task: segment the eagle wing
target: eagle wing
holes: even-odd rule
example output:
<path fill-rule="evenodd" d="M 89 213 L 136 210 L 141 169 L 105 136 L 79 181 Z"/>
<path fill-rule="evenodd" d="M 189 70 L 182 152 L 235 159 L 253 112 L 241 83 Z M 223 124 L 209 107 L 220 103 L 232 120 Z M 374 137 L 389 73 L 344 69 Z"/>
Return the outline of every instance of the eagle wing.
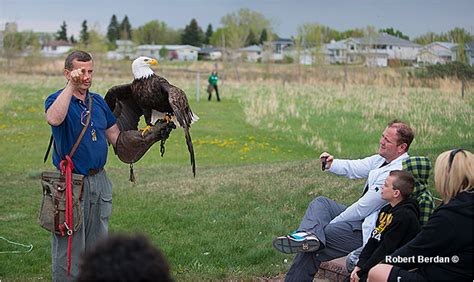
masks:
<path fill-rule="evenodd" d="M 104 99 L 113 113 L 117 120 L 117 125 L 121 131 L 132 130 L 137 130 L 140 118 L 143 114 L 142 110 L 133 98 L 131 84 L 125 84 L 119 85 L 113 87 L 108 90 Z"/>
<path fill-rule="evenodd" d="M 167 90 L 169 103 L 172 109 L 177 121 L 181 127 L 183 127 L 188 150 L 190 154 L 190 160 L 192 167 L 193 174 L 195 177 L 195 161 L 194 150 L 190 134 L 189 129 L 193 120 L 194 115 L 191 110 L 186 96 L 183 90 L 175 86 L 168 84 Z"/>

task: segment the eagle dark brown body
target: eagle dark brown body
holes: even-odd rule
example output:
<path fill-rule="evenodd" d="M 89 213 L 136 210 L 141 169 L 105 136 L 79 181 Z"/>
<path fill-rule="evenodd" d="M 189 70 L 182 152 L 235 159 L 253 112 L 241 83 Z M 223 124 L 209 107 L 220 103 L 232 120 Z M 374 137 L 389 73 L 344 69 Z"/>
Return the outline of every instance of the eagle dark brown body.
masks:
<path fill-rule="evenodd" d="M 158 111 L 175 117 L 177 122 L 184 130 L 186 142 L 190 156 L 193 174 L 195 177 L 195 161 L 193 145 L 189 131 L 192 122 L 195 117 L 191 110 L 185 93 L 179 88 L 169 83 L 165 78 L 152 74 L 146 77 L 135 78 L 132 83 L 112 87 L 107 93 L 105 99 L 107 103 L 117 117 L 118 123 L 120 129 L 124 130 L 137 129 L 139 119 L 142 113 L 148 126 L 152 124 L 152 110 Z"/>

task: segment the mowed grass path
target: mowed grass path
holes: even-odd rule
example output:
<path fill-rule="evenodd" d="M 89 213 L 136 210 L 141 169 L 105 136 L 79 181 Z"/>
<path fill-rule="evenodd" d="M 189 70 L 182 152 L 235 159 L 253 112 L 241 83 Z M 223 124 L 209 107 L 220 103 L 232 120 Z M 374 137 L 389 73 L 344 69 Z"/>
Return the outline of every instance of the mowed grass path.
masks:
<path fill-rule="evenodd" d="M 380 134 L 388 121 L 398 117 L 411 122 L 417 135 L 410 154 L 428 155 L 433 160 L 441 152 L 458 146 L 473 150 L 473 97 L 469 92 L 463 100 L 457 94 L 428 89 L 400 89 L 365 87 L 349 87 L 344 91 L 337 85 L 322 86 L 269 84 L 249 85 L 227 81 L 222 87 L 222 102 L 195 101 L 194 82 L 169 80 L 187 91 L 192 108 L 201 118 L 191 129 L 196 154 L 197 176 L 193 178 L 182 130 L 175 130 L 166 144 L 166 155 L 161 159 L 157 145 L 135 166 L 137 184 L 128 183 L 128 166 L 120 162 L 110 150 L 106 168 L 114 186 L 114 208 L 110 223 L 110 232 L 144 233 L 168 256 L 175 277 L 179 280 L 272 277 L 285 273 L 292 259 L 273 250 L 271 244 L 272 237 L 286 233 L 297 227 L 308 203 L 318 195 L 327 196 L 349 205 L 360 195 L 363 181 L 345 179 L 321 172 L 317 157 L 324 149 L 341 158 L 363 157 L 376 152 Z M 0 235 L 14 241 L 34 245 L 32 253 L 0 254 L 0 279 L 4 281 L 32 279 L 50 279 L 50 235 L 36 224 L 41 195 L 41 188 L 38 179 L 40 171 L 52 167 L 49 163 L 43 164 L 42 159 L 51 132 L 44 119 L 44 98 L 65 84 L 62 77 L 0 76 Z M 103 94 L 112 85 L 128 82 L 122 78 L 102 79 L 97 75 L 92 90 Z M 0 252 L 24 249 L 0 240 Z M 204 84 L 200 93 L 206 93 Z"/>

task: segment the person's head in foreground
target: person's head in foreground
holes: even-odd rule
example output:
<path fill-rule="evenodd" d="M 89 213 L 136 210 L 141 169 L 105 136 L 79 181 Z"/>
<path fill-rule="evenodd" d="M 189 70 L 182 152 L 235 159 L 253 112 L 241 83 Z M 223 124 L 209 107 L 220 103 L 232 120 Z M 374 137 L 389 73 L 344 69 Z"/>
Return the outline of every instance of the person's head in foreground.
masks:
<path fill-rule="evenodd" d="M 170 268 L 164 256 L 158 248 L 154 247 L 148 239 L 142 235 L 128 236 L 130 235 L 112 235 L 99 241 L 92 249 L 87 251 L 82 255 L 79 270 L 79 275 L 77 281 L 89 281 L 93 280 L 108 281 L 173 281 L 170 272 Z"/>

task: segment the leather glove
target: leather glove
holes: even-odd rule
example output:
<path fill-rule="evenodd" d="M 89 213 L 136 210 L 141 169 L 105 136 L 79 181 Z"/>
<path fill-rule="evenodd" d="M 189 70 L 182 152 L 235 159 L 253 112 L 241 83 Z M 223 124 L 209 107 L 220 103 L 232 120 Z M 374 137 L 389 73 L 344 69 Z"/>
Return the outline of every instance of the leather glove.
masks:
<path fill-rule="evenodd" d="M 176 128 L 175 124 L 172 122 L 166 123 L 160 120 L 159 119 L 143 136 L 141 131 L 135 130 L 122 131 L 119 135 L 116 143 L 115 152 L 119 159 L 123 162 L 128 164 L 132 164 L 140 160 L 152 145 L 161 139 L 161 153 L 164 154 L 164 143 L 169 136 L 172 130 Z"/>

